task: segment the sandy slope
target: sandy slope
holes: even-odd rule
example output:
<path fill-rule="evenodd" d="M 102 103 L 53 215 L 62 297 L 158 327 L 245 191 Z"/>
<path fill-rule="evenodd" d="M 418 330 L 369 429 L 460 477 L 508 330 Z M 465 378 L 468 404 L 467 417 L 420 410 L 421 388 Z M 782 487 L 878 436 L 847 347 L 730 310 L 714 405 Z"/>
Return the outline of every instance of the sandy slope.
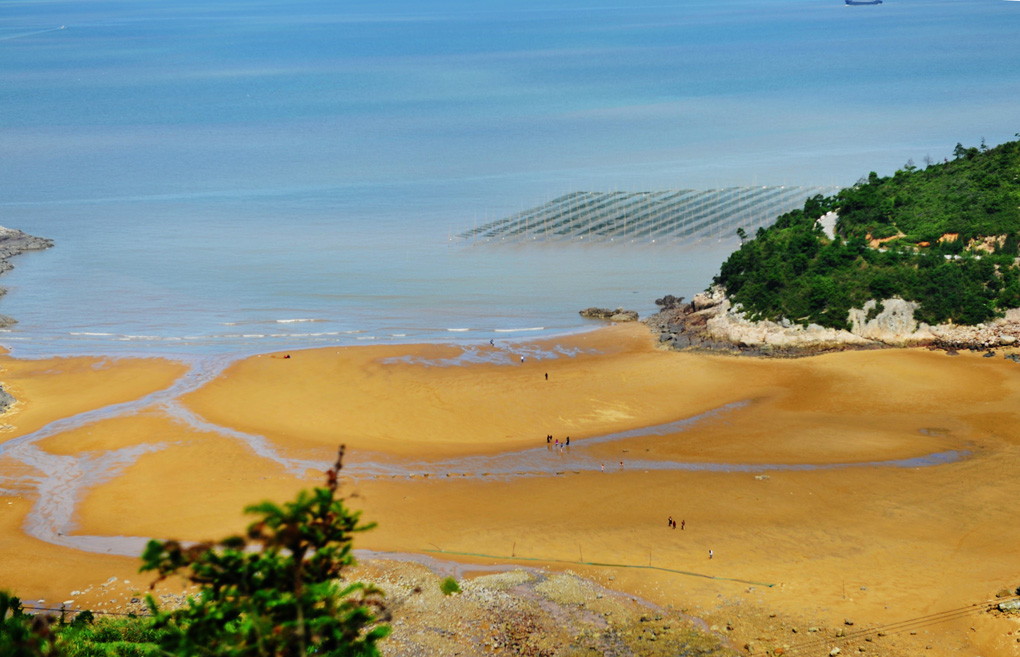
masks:
<path fill-rule="evenodd" d="M 1020 531 L 1015 504 L 1020 487 L 1020 366 L 1008 361 L 921 351 L 849 352 L 799 360 L 773 361 L 660 352 L 642 326 L 620 326 L 545 343 L 580 350 L 575 356 L 519 362 L 516 344 L 484 348 L 511 353 L 506 364 L 449 364 L 461 351 L 450 346 L 378 346 L 295 352 L 287 359 L 266 355 L 237 363 L 182 402 L 211 423 L 264 437 L 281 456 L 327 462 L 340 441 L 348 444 L 351 502 L 380 527 L 358 538 L 359 548 L 416 552 L 441 550 L 491 556 L 457 557 L 480 563 L 527 558 L 555 569 L 572 567 L 608 586 L 721 619 L 737 605 L 760 607 L 835 628 L 851 617 L 855 629 L 907 620 L 984 601 L 1002 588 L 1020 586 Z M 110 419 L 47 438 L 39 446 L 54 453 L 93 452 L 145 441 L 160 445 L 84 496 L 77 515 L 82 534 L 211 538 L 243 527 L 242 505 L 264 498 L 283 499 L 320 478 L 313 470 L 290 469 L 256 454 L 241 439 L 190 427 L 154 410 Z M 1017 655 L 1016 619 L 964 612 L 956 619 L 884 638 L 883 654 L 956 654 L 962 647 L 983 655 Z M 37 572 L 0 565 L 0 579 L 27 597 L 103 581 L 117 573 L 107 560 L 53 547 L 45 560 L 56 570 L 72 564 L 75 576 L 42 583 Z M 6 418 L 16 431 L 27 431 L 18 422 L 54 388 L 32 387 L 47 374 L 7 362 L 4 375 L 23 396 L 24 412 Z M 0 457 L 0 474 L 20 480 L 21 491 L 0 521 L 12 531 L 26 511 L 31 488 L 17 464 Z M 596 437 L 703 415 L 671 433 L 599 442 Z M 955 450 L 964 453 L 954 462 L 922 468 L 868 465 Z M 752 466 L 734 471 L 660 468 L 669 463 Z M 68 394 L 67 408 L 76 410 L 102 401 Z M 3 551 L 30 549 L 28 538 L 6 537 Z M 545 445 L 548 434 L 573 440 L 569 452 Z M 807 640 L 801 635 L 765 637 L 781 646 Z M 156 380 L 142 378 L 133 393 L 140 397 Z M 686 522 L 686 530 L 667 528 L 669 516 Z M 620 564 L 614 567 L 577 565 L 578 561 Z M 775 470 L 775 465 L 822 467 Z"/>

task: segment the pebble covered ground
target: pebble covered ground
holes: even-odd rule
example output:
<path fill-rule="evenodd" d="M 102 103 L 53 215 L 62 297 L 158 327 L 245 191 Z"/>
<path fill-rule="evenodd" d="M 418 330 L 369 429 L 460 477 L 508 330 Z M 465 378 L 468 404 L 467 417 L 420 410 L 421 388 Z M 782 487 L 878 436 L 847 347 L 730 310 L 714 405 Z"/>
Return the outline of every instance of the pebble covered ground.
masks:
<path fill-rule="evenodd" d="M 383 590 L 392 633 L 382 644 L 383 655 L 395 657 L 424 657 L 514 655 L 531 657 L 574 656 L 655 657 L 659 656 L 708 657 L 803 655 L 881 655 L 887 657 L 922 655 L 969 654 L 970 647 L 957 636 L 947 635 L 938 622 L 867 628 L 847 617 L 838 627 L 828 627 L 814 619 L 779 614 L 741 598 L 721 598 L 713 607 L 660 607 L 603 586 L 569 571 L 560 573 L 533 569 L 513 569 L 456 578 L 460 592 L 447 595 L 442 592 L 443 570 L 412 561 L 364 559 L 350 575 L 352 580 L 369 582 Z M 94 610 L 100 613 L 147 615 L 145 583 L 110 578 L 107 582 L 71 594 L 100 593 L 103 600 Z M 1005 612 L 994 609 L 973 616 L 969 622 L 996 622 L 1010 627 L 1008 641 L 1020 647 L 1020 610 Z M 159 606 L 172 609 L 184 604 L 191 590 L 157 595 Z M 1016 588 L 1000 590 L 995 597 L 1020 603 Z"/>
<path fill-rule="evenodd" d="M 384 589 L 392 617 L 393 634 L 383 647 L 384 654 L 397 656 L 510 655 L 540 656 L 607 655 L 625 656 L 636 655 L 739 655 L 721 636 L 699 629 L 696 622 L 677 611 L 657 609 L 570 573 L 549 573 L 521 570 L 483 575 L 460 581 L 461 592 L 445 596 L 439 587 L 442 577 L 419 563 L 366 564 L 364 578 Z"/>

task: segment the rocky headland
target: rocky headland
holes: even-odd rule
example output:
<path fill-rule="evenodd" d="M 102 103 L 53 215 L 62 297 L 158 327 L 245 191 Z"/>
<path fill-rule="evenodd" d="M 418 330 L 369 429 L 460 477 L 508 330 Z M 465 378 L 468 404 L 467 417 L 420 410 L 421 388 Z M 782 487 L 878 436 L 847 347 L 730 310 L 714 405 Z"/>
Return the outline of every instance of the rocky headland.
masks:
<path fill-rule="evenodd" d="M 53 246 L 53 240 L 32 236 L 20 230 L 0 226 L 0 275 L 14 268 L 9 259 L 27 251 L 42 250 Z M 13 324 L 15 320 L 0 314 L 0 328 Z M 6 289 L 0 287 L 0 296 L 6 293 Z"/>
<path fill-rule="evenodd" d="M 16 229 L 12 229 L 0 226 L 0 275 L 14 268 L 9 259 L 26 251 L 42 250 L 53 246 L 52 240 L 33 236 Z M 5 413 L 16 400 L 0 386 L 0 414 Z M 6 328 L 17 322 L 13 318 L 0 314 L 0 328 Z M 6 295 L 6 289 L 0 286 L 0 296 Z"/>
<path fill-rule="evenodd" d="M 20 230 L 0 226 L 0 274 L 5 273 L 14 267 L 7 260 L 26 251 L 42 250 L 53 246 L 53 240 L 30 235 Z"/>
<path fill-rule="evenodd" d="M 915 319 L 916 303 L 897 298 L 867 301 L 862 308 L 851 310 L 848 317 L 849 331 L 827 328 L 814 324 L 803 326 L 786 319 L 775 321 L 750 319 L 739 304 L 734 305 L 721 287 L 716 286 L 685 304 L 683 298 L 669 295 L 655 301 L 661 311 L 643 320 L 658 335 L 660 344 L 673 349 L 715 351 L 753 355 L 795 357 L 842 350 L 924 346 L 951 351 L 965 349 L 985 351 L 1020 346 L 1020 309 L 1014 309 L 992 322 L 971 326 L 944 324 L 931 326 Z"/>
<path fill-rule="evenodd" d="M 28 251 L 42 250 L 53 246 L 53 240 L 32 236 L 20 230 L 0 226 L 0 276 L 14 268 L 9 260 L 15 256 Z M 0 314 L 0 329 L 13 324 L 16 320 Z M 0 296 L 6 295 L 6 289 L 0 286 Z"/>

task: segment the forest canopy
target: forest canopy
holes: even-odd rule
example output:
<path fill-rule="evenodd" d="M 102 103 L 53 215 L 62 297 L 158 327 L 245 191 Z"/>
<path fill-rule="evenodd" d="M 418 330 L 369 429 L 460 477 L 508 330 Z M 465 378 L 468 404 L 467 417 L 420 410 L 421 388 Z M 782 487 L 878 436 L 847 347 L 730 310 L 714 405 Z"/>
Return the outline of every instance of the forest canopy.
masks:
<path fill-rule="evenodd" d="M 802 324 L 814 323 L 833 328 L 846 328 L 849 309 L 862 307 L 866 301 L 899 297 L 920 304 L 916 318 L 927 323 L 979 324 L 1020 303 L 1020 141 L 1012 141 L 992 148 L 955 146 L 954 159 L 917 168 L 911 161 L 888 178 L 873 173 L 833 196 L 808 198 L 803 209 L 781 215 L 773 225 L 745 241 L 723 264 L 714 282 L 725 287 L 733 302 L 741 304 L 753 319 L 785 319 Z M 828 212 L 839 213 L 834 236 L 827 235 L 817 220 Z"/>

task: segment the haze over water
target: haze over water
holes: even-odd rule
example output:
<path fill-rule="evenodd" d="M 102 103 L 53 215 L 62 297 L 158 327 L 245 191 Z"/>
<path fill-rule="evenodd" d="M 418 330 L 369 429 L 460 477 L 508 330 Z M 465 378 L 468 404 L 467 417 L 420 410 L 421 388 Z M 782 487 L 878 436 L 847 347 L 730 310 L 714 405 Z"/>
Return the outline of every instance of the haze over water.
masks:
<path fill-rule="evenodd" d="M 689 247 L 662 243 L 473 245 L 448 239 L 472 226 L 577 190 L 705 188 L 740 185 L 849 185 L 872 169 L 886 176 L 907 162 L 948 157 L 955 144 L 1001 143 L 1020 131 L 1020 2 L 888 0 L 881 6 L 847 7 L 839 0 L 714 0 L 628 7 L 615 2 L 162 2 L 0 2 L 0 224 L 53 238 L 56 248 L 19 257 L 0 283 L 10 290 L 0 309 L 20 322 L 0 339 L 17 354 L 246 352 L 362 342 L 513 339 L 584 328 L 576 310 L 589 305 L 626 306 L 648 314 L 663 293 L 690 295 L 706 287 L 734 240 Z"/>

